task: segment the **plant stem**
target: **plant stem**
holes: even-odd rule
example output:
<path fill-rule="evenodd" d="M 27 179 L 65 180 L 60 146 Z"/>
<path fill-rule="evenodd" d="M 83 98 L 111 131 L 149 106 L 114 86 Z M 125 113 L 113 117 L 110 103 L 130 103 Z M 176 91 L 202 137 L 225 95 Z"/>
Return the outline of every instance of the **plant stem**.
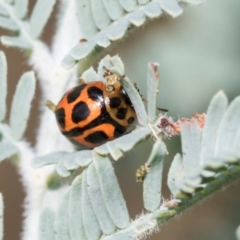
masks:
<path fill-rule="evenodd" d="M 131 222 L 130 226 L 124 229 L 117 232 L 114 236 L 118 239 L 124 239 L 129 238 L 140 239 L 144 239 L 149 233 L 149 235 L 161 225 L 166 222 L 170 220 L 180 214 L 185 210 L 195 205 L 209 197 L 221 189 L 225 188 L 238 179 L 240 179 L 240 165 L 232 165 L 227 168 L 227 170 L 217 173 L 215 179 L 210 182 L 206 184 L 204 188 L 196 192 L 192 195 L 179 201 L 179 199 L 171 200 L 179 205 L 175 207 L 165 207 L 166 203 L 161 206 L 160 208 L 153 212 L 144 215 L 139 217 L 135 220 Z M 112 238 L 107 236 L 103 236 L 100 240 L 109 240 Z"/>
<path fill-rule="evenodd" d="M 215 179 L 208 183 L 206 185 L 202 190 L 198 191 L 195 192 L 191 197 L 183 199 L 178 207 L 168 208 L 175 211 L 175 214 L 171 215 L 172 216 L 166 216 L 164 219 L 160 216 L 157 217 L 158 223 L 162 223 L 167 221 L 174 217 L 188 208 L 202 201 L 211 196 L 220 190 L 227 187 L 228 186 L 235 181 L 240 178 L 240 165 L 233 165 L 225 170 L 220 172 L 216 175 Z"/>

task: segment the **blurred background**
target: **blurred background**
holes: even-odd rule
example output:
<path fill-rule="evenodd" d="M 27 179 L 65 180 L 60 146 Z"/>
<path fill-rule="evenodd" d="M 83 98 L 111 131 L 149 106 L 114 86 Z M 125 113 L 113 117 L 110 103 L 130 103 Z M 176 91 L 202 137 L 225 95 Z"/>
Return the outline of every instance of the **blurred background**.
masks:
<path fill-rule="evenodd" d="M 125 64 L 126 72 L 130 79 L 137 83 L 142 94 L 146 97 L 146 78 L 147 62 L 152 61 L 160 63 L 159 71 L 161 79 L 158 106 L 169 110 L 169 114 L 175 118 L 182 117 L 189 117 L 196 112 L 201 113 L 206 111 L 212 96 L 220 90 L 224 91 L 230 101 L 240 93 L 240 2 L 236 0 L 211 0 L 199 7 L 185 7 L 183 15 L 175 19 L 165 15 L 158 19 L 133 32 L 105 53 L 112 55 L 119 54 Z M 148 238 L 152 240 L 162 239 L 167 240 L 200 240 L 204 239 L 219 240 L 235 240 L 235 231 L 240 222 L 240 183 L 235 183 L 225 190 L 218 193 L 206 201 L 186 212 L 181 217 L 172 220 L 159 228 L 160 232 Z M 5 230 L 4 240 L 14 240 L 20 239 L 22 212 L 22 206 L 24 194 L 16 168 L 10 162 L 6 161 L 0 164 L 0 190 L 3 194 L 5 206 L 5 214 L 4 218 Z M 152 141 L 141 144 L 134 150 L 114 164 L 114 167 L 132 218 L 143 211 L 142 194 L 142 185 L 135 182 L 135 170 L 147 160 L 152 145 Z M 17 81 L 22 73 L 30 69 L 27 63 L 27 59 L 22 53 L 15 49 L 7 49 L 0 45 L 0 49 L 6 51 L 8 64 L 8 104 L 9 108 Z M 166 158 L 163 182 L 163 198 L 170 199 L 170 193 L 166 185 L 167 172 L 174 155 L 181 150 L 179 136 L 165 141 L 170 155 Z M 39 115 L 38 106 L 41 91 L 39 87 L 34 100 L 28 129 L 26 133 L 26 139 L 34 146 L 37 131 Z M 51 38 L 54 32 L 55 15 L 50 20 L 42 38 L 51 46 Z M 1 29 L 1 35 L 6 32 Z"/>

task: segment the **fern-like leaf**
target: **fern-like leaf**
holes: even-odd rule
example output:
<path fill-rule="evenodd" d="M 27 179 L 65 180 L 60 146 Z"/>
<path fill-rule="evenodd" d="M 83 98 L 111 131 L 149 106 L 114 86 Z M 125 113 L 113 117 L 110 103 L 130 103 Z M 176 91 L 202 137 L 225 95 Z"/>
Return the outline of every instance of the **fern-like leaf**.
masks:
<path fill-rule="evenodd" d="M 135 2 L 137 1 L 110 0 L 112 1 L 104 0 L 103 1 L 95 0 L 87 1 L 75 0 L 78 14 L 78 19 L 80 24 L 80 28 L 83 35 L 84 41 L 80 41 L 75 47 L 74 46 L 62 62 L 63 67 L 70 68 L 76 64 L 80 60 L 88 56 L 94 49 L 105 48 L 109 47 L 111 43 L 124 37 L 129 29 L 133 26 L 138 27 L 145 23 L 149 19 L 160 17 L 164 11 L 172 17 L 178 17 L 183 11 L 177 0 L 161 0 L 143 1 Z M 203 2 L 200 0 L 186 1 L 191 4 L 199 4 Z"/>
<path fill-rule="evenodd" d="M 56 162 L 58 172 L 64 174 L 72 168 L 76 168 L 77 164 L 76 160 L 72 163 L 63 159 L 74 159 L 73 155 L 79 156 L 83 152 L 88 160 L 81 175 L 77 177 L 69 188 L 58 211 L 61 216 L 70 221 L 60 220 L 55 225 L 55 232 L 65 231 L 60 234 L 66 239 L 81 235 L 81 239 L 120 239 L 137 238 L 156 228 L 160 224 L 166 221 L 190 206 L 201 200 L 240 176 L 239 158 L 239 152 L 238 148 L 240 127 L 235 123 L 240 116 L 240 102 L 238 97 L 227 107 L 226 97 L 221 91 L 214 97 L 210 104 L 203 129 L 196 120 L 192 121 L 180 122 L 183 157 L 179 154 L 175 156 L 168 175 L 168 185 L 175 198 L 171 201 L 161 204 L 161 182 L 163 163 L 163 159 L 167 152 L 165 145 L 159 138 L 164 129 L 161 128 L 161 117 L 167 118 L 167 116 L 156 116 L 154 109 L 150 109 L 150 114 L 143 110 L 141 97 L 136 95 L 135 88 L 132 92 L 131 82 L 126 77 L 122 77 L 121 81 L 128 93 L 141 120 L 138 128 L 130 133 L 113 141 L 107 143 L 92 150 L 85 150 L 74 153 L 58 153 L 48 156 L 49 160 L 45 158 L 34 160 L 37 166 Z M 109 158 L 109 154 L 116 160 L 122 156 L 123 152 L 131 150 L 140 140 L 145 140 L 152 135 L 158 140 L 154 145 L 147 163 L 145 164 L 147 172 L 144 178 L 144 206 L 150 213 L 143 215 L 131 222 L 127 209 Z M 112 59 L 108 57 L 99 63 L 98 73 L 91 68 L 82 75 L 90 82 L 97 76 L 104 81 L 102 69 L 106 66 L 119 75 L 124 74 L 123 64 L 116 57 Z M 150 63 L 148 69 L 148 101 L 156 107 L 156 89 L 159 79 L 155 63 Z M 231 144 L 224 148 L 223 138 L 226 133 Z M 77 230 L 77 223 L 73 223 L 75 219 L 81 219 Z M 209 139 L 206 131 L 210 131 L 212 135 Z M 64 205 L 69 206 L 68 210 L 62 209 Z M 234 127 L 228 126 L 229 120 Z M 223 147 L 224 151 L 218 152 Z M 128 81 L 125 86 L 124 81 Z M 56 159 L 57 154 L 61 154 Z M 70 191 L 70 199 L 68 196 Z"/>
<path fill-rule="evenodd" d="M 72 184 L 65 194 L 55 214 L 48 208 L 44 209 L 41 215 L 39 228 L 40 239 L 44 239 L 45 236 L 51 235 L 53 231 L 52 226 L 52 220 L 55 219 L 54 225 L 55 237 L 57 239 L 99 239 L 103 235 L 112 235 L 116 230 L 118 228 L 122 229 L 128 227 L 130 223 L 127 209 L 115 175 L 110 160 L 106 157 L 95 155 L 93 162 L 81 175 L 76 177 Z M 46 226 L 45 220 L 48 215 L 50 215 L 50 226 Z"/>
<path fill-rule="evenodd" d="M 32 165 L 35 167 L 39 167 L 51 164 L 56 164 L 57 172 L 62 176 L 66 177 L 70 175 L 70 171 L 82 167 L 89 165 L 93 158 L 92 156 L 96 153 L 100 155 L 111 155 L 115 161 L 116 160 L 123 156 L 123 153 L 131 150 L 134 146 L 150 136 L 153 130 L 159 131 L 160 130 L 155 128 L 156 122 L 151 123 L 154 125 L 149 124 L 150 118 L 156 120 L 156 112 L 150 107 L 151 114 L 148 115 L 140 95 L 138 91 L 127 77 L 122 77 L 120 80 L 124 88 L 128 94 L 134 106 L 139 122 L 142 126 L 142 127 L 137 128 L 132 132 L 112 141 L 110 141 L 92 150 L 85 150 L 74 153 L 60 152 L 53 153 L 45 156 L 41 156 L 33 159 Z M 98 79 L 103 81 L 107 81 L 103 78 L 104 69 L 108 69 L 114 73 L 118 74 L 120 77 L 125 76 L 124 65 L 118 56 L 111 57 L 107 56 L 99 62 L 98 71 L 97 73 L 91 68 L 83 73 L 82 77 L 85 81 L 90 82 Z M 148 67 L 148 90 L 151 94 L 149 96 L 148 102 L 154 106 L 156 106 L 156 99 L 158 82 L 159 80 L 156 63 L 150 63 Z"/>
<path fill-rule="evenodd" d="M 187 123 L 183 123 L 181 131 L 182 143 L 182 150 L 184 154 L 182 159 L 180 155 L 176 155 L 171 166 L 168 177 L 168 181 L 169 187 L 174 195 L 180 197 L 188 196 L 190 194 L 194 194 L 195 190 L 200 187 L 204 187 L 201 184 L 204 178 L 213 178 L 218 176 L 218 173 L 224 169 L 227 171 L 234 170 L 234 166 L 230 163 L 237 163 L 240 159 L 239 144 L 238 137 L 240 129 L 238 122 L 240 115 L 240 98 L 238 97 L 232 101 L 232 102 L 227 108 L 227 98 L 223 92 L 218 92 L 213 98 L 209 106 L 206 117 L 206 121 L 202 131 L 200 129 L 196 122 L 191 124 Z"/>
<path fill-rule="evenodd" d="M 8 1 L 0 0 L 0 27 L 4 28 L 13 32 L 15 36 L 2 36 L 0 39 L 2 44 L 9 47 L 15 47 L 25 49 L 32 49 L 36 38 L 39 38 L 53 9 L 56 0 L 46 1 L 38 0 L 35 5 L 29 19 L 26 19 L 27 12 L 28 8 L 28 0 L 18 0 L 10 2 Z"/>
<path fill-rule="evenodd" d="M 34 95 L 36 81 L 33 72 L 30 72 L 23 74 L 19 81 L 12 103 L 12 106 L 10 114 L 10 125 L 1 122 L 5 120 L 6 112 L 6 106 L 7 84 L 7 63 L 6 58 L 3 52 L 0 52 L 0 153 L 1 151 L 0 161 L 10 157 L 18 153 L 19 149 L 18 148 L 17 143 L 22 137 L 26 127 L 29 115 L 31 103 Z"/>

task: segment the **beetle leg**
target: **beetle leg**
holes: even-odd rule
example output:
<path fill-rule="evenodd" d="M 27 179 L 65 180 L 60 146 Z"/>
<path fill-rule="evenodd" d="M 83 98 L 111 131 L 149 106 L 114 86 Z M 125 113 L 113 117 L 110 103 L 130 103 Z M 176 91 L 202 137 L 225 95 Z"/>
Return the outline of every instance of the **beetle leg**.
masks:
<path fill-rule="evenodd" d="M 55 112 L 56 110 L 56 105 L 52 102 L 49 100 L 47 100 L 45 104 L 51 111 Z"/>
<path fill-rule="evenodd" d="M 80 76 L 79 81 L 80 85 L 85 84 L 87 82 L 81 77 Z"/>

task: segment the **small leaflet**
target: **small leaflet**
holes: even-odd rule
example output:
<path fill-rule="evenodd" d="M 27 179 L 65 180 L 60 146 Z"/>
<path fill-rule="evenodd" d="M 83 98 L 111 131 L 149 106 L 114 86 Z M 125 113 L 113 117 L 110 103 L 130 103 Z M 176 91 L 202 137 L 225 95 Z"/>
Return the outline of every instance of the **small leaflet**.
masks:
<path fill-rule="evenodd" d="M 96 71 L 92 68 L 94 67 L 90 67 L 89 69 L 85 71 L 82 75 L 82 79 L 87 82 L 97 81 L 96 80 L 98 79 Z"/>
<path fill-rule="evenodd" d="M 16 13 L 19 18 L 21 19 L 25 17 L 27 13 L 28 9 L 28 0 L 15 0 L 15 5 L 14 3 L 15 11 Z"/>
<path fill-rule="evenodd" d="M 13 98 L 10 115 L 10 126 L 12 135 L 16 140 L 20 140 L 22 137 L 25 131 L 30 111 L 31 103 L 32 100 L 34 96 L 35 90 L 36 80 L 33 72 L 31 71 L 32 72 L 27 72 L 22 75 L 19 81 Z"/>
<path fill-rule="evenodd" d="M 142 10 L 137 10 L 133 12 L 128 15 L 129 22 L 138 27 L 139 27 L 146 21 L 146 17 L 143 12 Z"/>
<path fill-rule="evenodd" d="M 56 214 L 54 226 L 55 232 L 55 239 L 58 240 L 70 240 L 69 223 L 69 200 L 70 190 L 68 189 L 65 193 L 61 201 L 57 211 Z"/>
<path fill-rule="evenodd" d="M 18 29 L 18 27 L 16 23 L 11 19 L 6 17 L 0 16 L 0 26 L 1 28 L 13 31 L 17 31 Z"/>
<path fill-rule="evenodd" d="M 79 23 L 79 27 L 83 37 L 87 39 L 91 39 L 93 37 L 97 34 L 97 27 L 94 21 L 93 15 L 91 7 L 92 1 L 88 0 L 79 0 L 74 2 L 76 2 L 76 8 L 77 13 L 76 17 L 77 17 Z M 101 15 L 101 8 L 99 8 L 99 10 L 98 14 Z"/>
<path fill-rule="evenodd" d="M 5 141 L 4 142 L 0 142 L 0 161 L 6 160 L 5 159 L 10 157 L 18 152 L 18 148 L 16 146 L 9 142 Z"/>
<path fill-rule="evenodd" d="M 179 5 L 177 0 L 158 0 L 159 3 L 161 8 L 170 15 L 174 18 L 177 17 L 182 14 L 183 10 L 182 9 Z"/>
<path fill-rule="evenodd" d="M 180 154 L 176 154 L 171 164 L 168 174 L 168 178 L 167 183 L 170 190 L 174 197 L 175 196 L 180 192 L 180 183 L 182 183 L 184 178 L 184 173 L 183 169 L 182 158 Z"/>
<path fill-rule="evenodd" d="M 146 16 L 152 19 L 152 18 L 156 18 L 160 16 L 162 13 L 161 9 L 158 3 L 155 1 L 156 2 L 151 2 L 144 7 L 143 11 Z"/>
<path fill-rule="evenodd" d="M 232 101 L 226 111 L 221 120 L 218 131 L 217 136 L 215 152 L 215 157 L 218 158 L 227 158 L 229 154 L 233 148 L 236 140 L 237 138 L 237 133 L 239 128 L 240 108 L 240 96 L 238 96 Z M 238 151 L 239 147 L 239 145 L 237 149 Z"/>
<path fill-rule="evenodd" d="M 29 21 L 30 23 L 30 33 L 32 37 L 37 38 L 40 36 L 50 16 L 54 6 L 56 2 L 56 0 L 37 0 L 37 1 L 34 7 Z"/>
<path fill-rule="evenodd" d="M 213 159 L 216 146 L 216 142 L 218 129 L 223 115 L 228 105 L 228 101 L 226 95 L 221 91 L 219 91 L 212 99 L 208 107 L 207 113 L 202 135 L 201 158 L 201 164 L 204 166 L 208 163 L 210 159 Z"/>
<path fill-rule="evenodd" d="M 4 7 L 0 6 L 0 15 L 7 17 L 9 16 L 9 13 L 8 12 Z"/>
<path fill-rule="evenodd" d="M 89 197 L 88 191 L 87 176 L 87 172 L 85 169 L 82 174 L 82 202 L 81 200 L 82 207 L 81 205 L 82 213 L 82 218 L 83 222 L 84 230 L 86 234 L 87 239 L 95 240 L 99 239 L 102 233 L 102 232 L 97 219 L 91 203 Z"/>
<path fill-rule="evenodd" d="M 110 18 L 114 21 L 118 20 L 124 13 L 124 9 L 121 6 L 118 0 L 102 0 L 102 1 L 107 12 Z"/>
<path fill-rule="evenodd" d="M 91 8 L 94 21 L 98 29 L 102 30 L 103 29 L 110 25 L 111 21 L 110 17 L 109 17 L 103 4 L 102 0 L 91 0 Z"/>
<path fill-rule="evenodd" d="M 165 144 L 159 139 L 154 145 L 152 149 L 151 154 L 146 164 L 146 168 L 147 167 L 149 172 L 146 175 L 144 179 L 143 186 L 143 192 L 144 206 L 147 210 L 152 212 L 159 208 L 161 199 L 162 176 L 164 155 L 165 156 L 167 152 L 167 150 Z"/>
<path fill-rule="evenodd" d="M 197 187 L 201 181 L 200 174 L 202 168 L 200 165 L 200 161 L 201 139 L 201 135 L 202 133 L 200 128 L 197 122 L 195 122 L 190 124 L 186 123 L 181 125 L 181 140 L 182 144 L 183 160 L 184 173 L 185 173 L 184 181 L 187 182 L 188 185 L 193 187 Z"/>
<path fill-rule="evenodd" d="M 159 74 L 157 69 L 159 65 L 158 63 L 149 63 L 148 65 L 147 84 L 147 96 L 148 104 L 147 102 L 148 108 L 148 118 L 151 123 L 155 121 L 156 119 L 156 112 L 157 106 L 156 108 L 157 100 L 157 94 L 159 83 Z"/>
<path fill-rule="evenodd" d="M 116 227 L 111 218 L 104 202 L 102 195 L 98 177 L 94 164 L 92 164 L 88 167 L 87 172 L 87 176 L 88 192 L 91 203 L 94 211 L 98 220 L 100 226 L 102 230 L 105 235 L 108 235 L 114 232 Z"/>
<path fill-rule="evenodd" d="M 93 162 L 96 169 L 99 180 L 102 196 L 108 211 L 112 219 L 112 220 L 117 227 L 121 229 L 125 228 L 129 225 L 130 221 L 128 212 L 125 201 L 123 198 L 122 193 L 118 184 L 118 182 L 112 166 L 111 162 L 108 157 L 101 156 L 97 154 L 94 154 L 94 157 Z"/>
<path fill-rule="evenodd" d="M 1 39 L 1 43 L 5 46 L 10 47 L 14 47 L 24 49 L 31 49 L 32 47 L 32 45 L 25 39 L 21 37 L 2 36 L 1 35 L 0 41 Z"/>
<path fill-rule="evenodd" d="M 43 209 L 40 216 L 39 225 L 39 240 L 54 240 L 55 238 L 54 228 L 55 214 L 54 210 L 48 207 L 47 207 Z"/>
<path fill-rule="evenodd" d="M 126 12 L 131 12 L 136 8 L 137 4 L 137 0 L 119 0 L 119 1 L 121 5 L 124 9 Z"/>
<path fill-rule="evenodd" d="M 69 212 L 69 223 L 70 233 L 71 239 L 78 240 L 87 240 L 83 225 L 82 214 L 82 203 L 81 205 L 82 199 L 82 176 L 80 175 L 76 177 L 72 183 L 70 190 Z"/>
<path fill-rule="evenodd" d="M 145 107 L 142 100 L 140 95 L 137 90 L 127 77 L 121 78 L 121 83 L 126 91 L 133 105 L 137 115 L 137 118 L 140 124 L 144 126 L 147 124 L 148 120 L 148 119 Z"/>
<path fill-rule="evenodd" d="M 55 152 L 42 156 L 34 158 L 32 162 L 32 166 L 36 168 L 39 167 L 46 165 L 55 164 L 66 155 L 66 152 L 60 151 L 59 152 Z"/>

